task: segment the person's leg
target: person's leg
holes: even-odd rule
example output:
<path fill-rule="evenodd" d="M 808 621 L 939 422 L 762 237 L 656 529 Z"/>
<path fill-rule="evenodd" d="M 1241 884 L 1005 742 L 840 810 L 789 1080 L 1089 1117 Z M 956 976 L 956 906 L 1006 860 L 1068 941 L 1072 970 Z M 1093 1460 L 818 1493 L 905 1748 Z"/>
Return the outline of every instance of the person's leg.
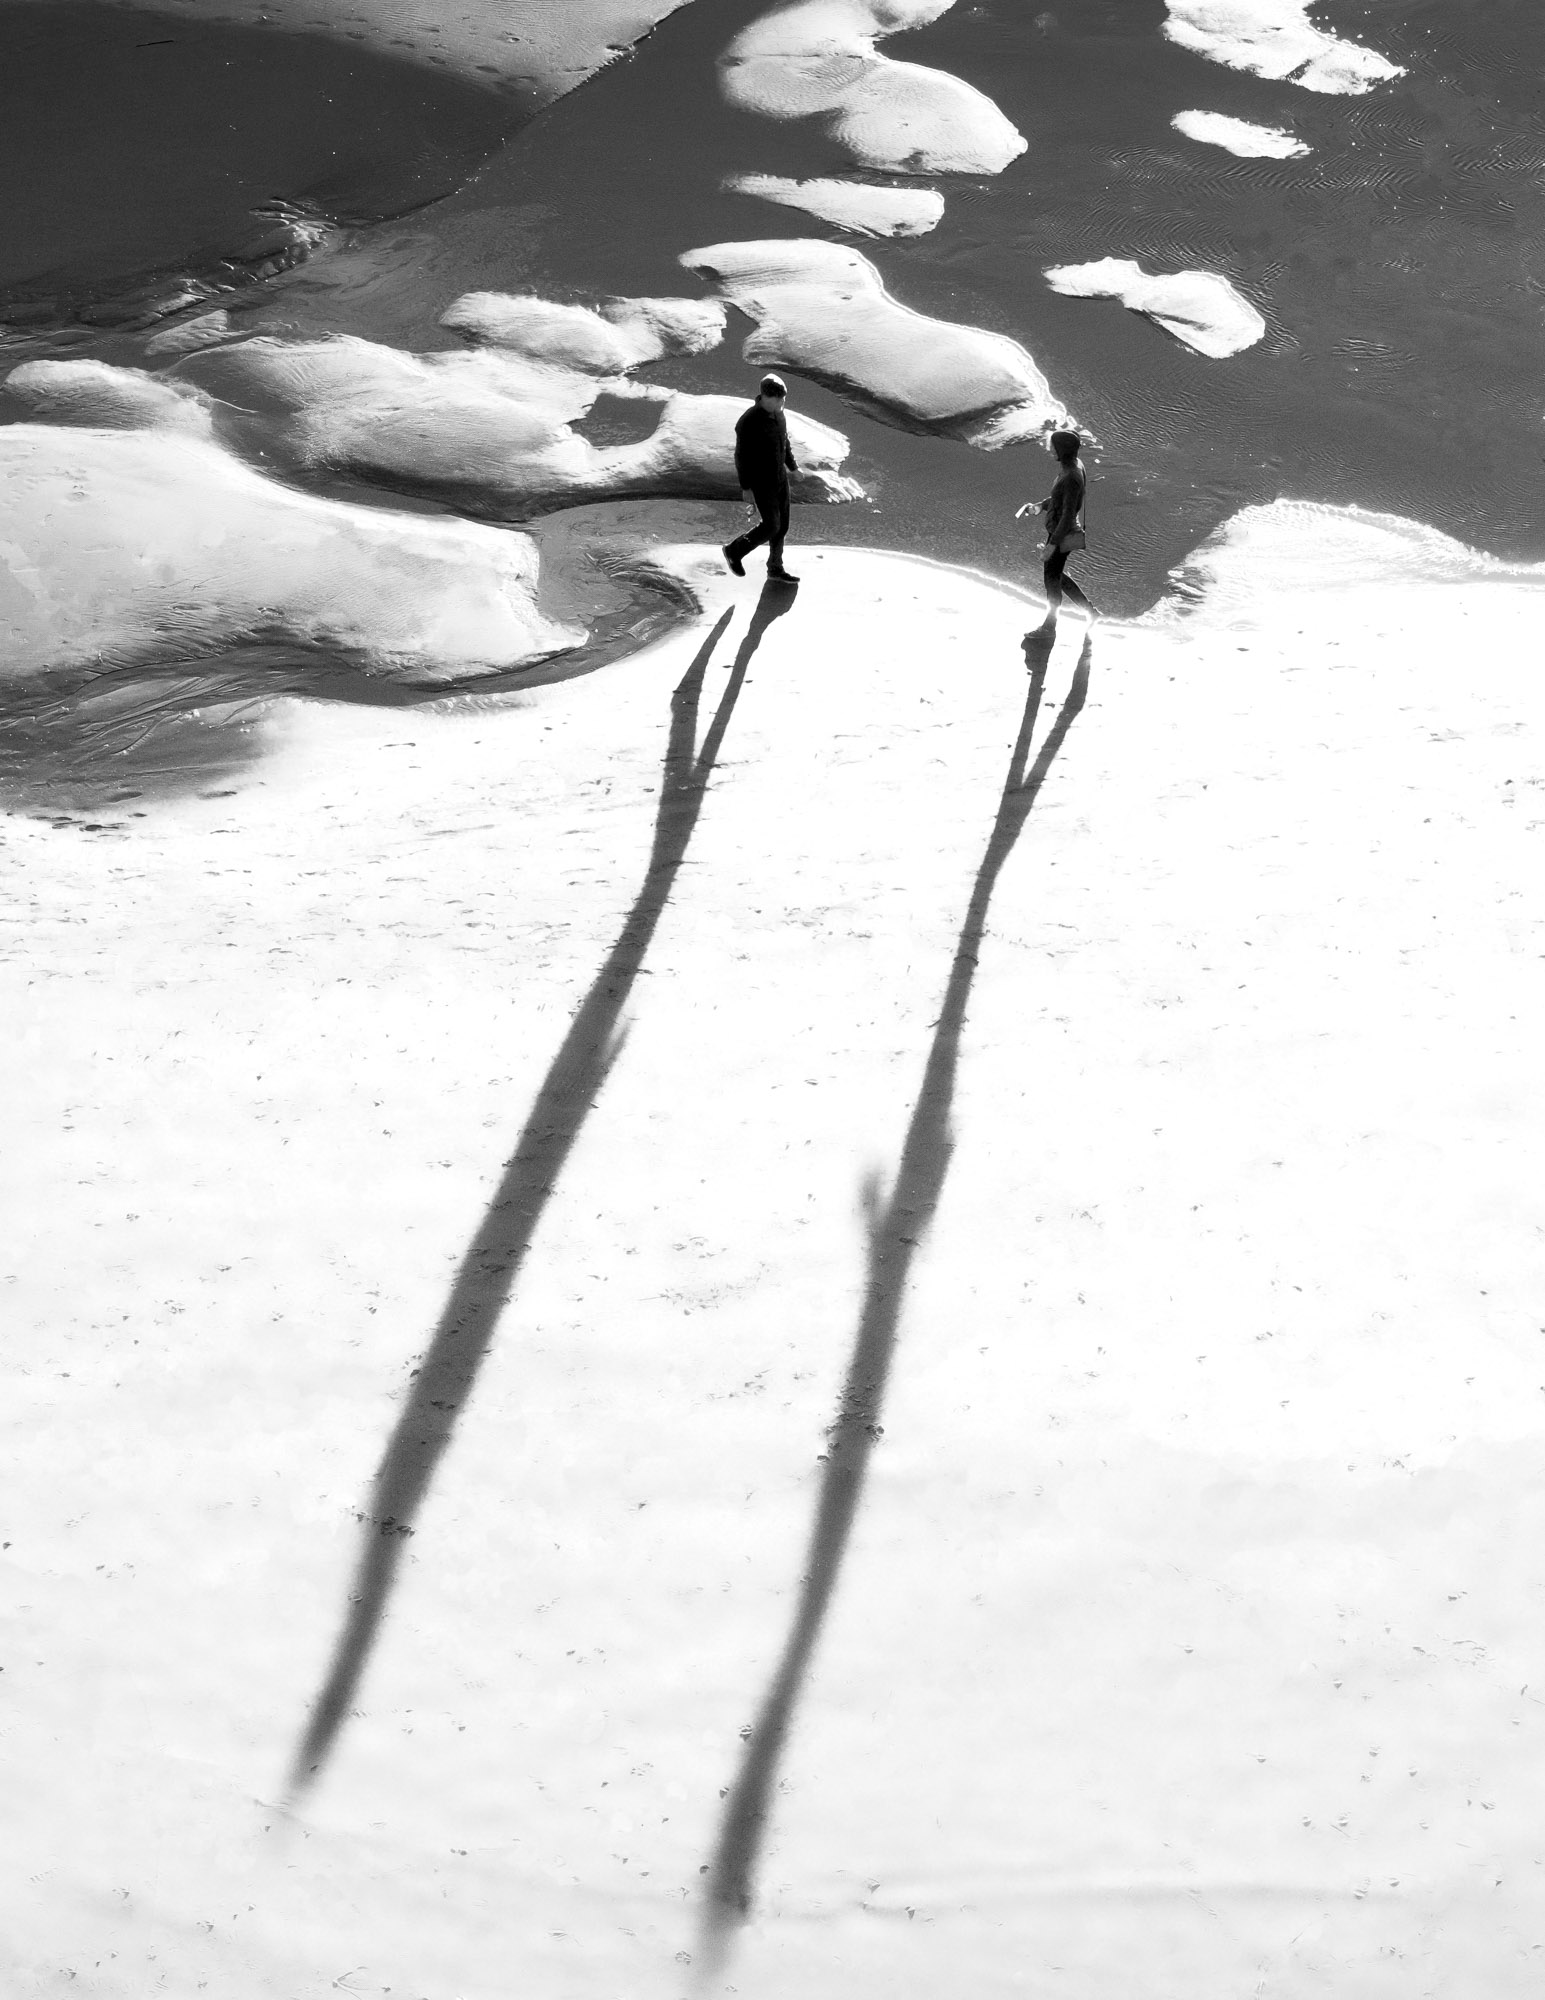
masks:
<path fill-rule="evenodd" d="M 767 499 L 763 494 L 754 492 L 752 498 L 758 509 L 760 517 L 756 523 L 727 545 L 726 554 L 733 552 L 734 559 L 739 560 L 770 537 L 769 510 Z"/>
<path fill-rule="evenodd" d="M 1046 622 L 1048 626 L 1055 623 L 1065 586 L 1063 574 L 1067 560 L 1067 553 L 1054 549 L 1043 560 L 1043 585 L 1047 601 Z"/>
<path fill-rule="evenodd" d="M 1092 602 L 1078 584 L 1070 577 L 1063 575 L 1060 580 L 1061 593 L 1064 597 L 1082 606 L 1092 621 L 1097 615 Z"/>
<path fill-rule="evenodd" d="M 783 550 L 790 523 L 791 504 L 788 489 L 780 493 L 769 496 L 770 505 L 767 517 L 769 532 L 769 550 L 768 563 L 769 571 L 776 572 L 783 568 Z"/>

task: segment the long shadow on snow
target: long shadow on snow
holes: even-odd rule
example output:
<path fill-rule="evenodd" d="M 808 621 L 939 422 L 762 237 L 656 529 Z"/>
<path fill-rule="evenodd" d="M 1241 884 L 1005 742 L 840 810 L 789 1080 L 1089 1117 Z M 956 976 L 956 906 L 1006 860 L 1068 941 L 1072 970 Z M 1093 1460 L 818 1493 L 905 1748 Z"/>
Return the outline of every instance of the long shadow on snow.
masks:
<path fill-rule="evenodd" d="M 1047 775 L 1086 697 L 1092 656 L 1087 636 L 1069 692 L 1029 771 L 1026 767 L 1043 694 L 1051 639 L 1031 634 L 1025 643 L 1032 681 L 996 816 L 973 886 L 892 1190 L 882 1201 L 877 1178 L 865 1186 L 869 1271 L 853 1351 L 829 1440 L 800 1595 L 780 1660 L 770 1681 L 726 1805 L 708 1875 L 704 1938 L 705 1978 L 722 1960 L 732 1928 L 749 1913 L 772 1792 L 803 1684 L 835 1592 L 875 1443 L 912 1259 L 940 1201 L 953 1149 L 949 1123 L 962 1033 L 992 894 Z"/>
<path fill-rule="evenodd" d="M 728 611 L 716 624 L 671 698 L 671 721 L 650 858 L 640 892 L 547 1073 L 497 1189 L 465 1254 L 428 1350 L 377 1468 L 343 1628 L 288 1774 L 288 1796 L 294 1801 L 317 1779 L 354 1701 L 387 1610 L 403 1548 L 479 1372 L 555 1184 L 626 1040 L 620 1019 L 687 852 L 747 669 L 768 625 L 793 606 L 794 591 L 771 583 L 763 589 L 700 750 L 693 754 L 703 683 L 709 661 L 733 614 Z"/>

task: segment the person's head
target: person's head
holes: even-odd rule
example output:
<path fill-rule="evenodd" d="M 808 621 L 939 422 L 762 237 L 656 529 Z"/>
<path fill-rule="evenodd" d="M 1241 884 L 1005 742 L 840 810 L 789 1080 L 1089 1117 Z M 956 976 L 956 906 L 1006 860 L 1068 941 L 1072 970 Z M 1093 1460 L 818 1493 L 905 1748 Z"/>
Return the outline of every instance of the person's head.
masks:
<path fill-rule="evenodd" d="M 1077 458 L 1083 441 L 1078 433 L 1066 430 L 1057 430 L 1050 434 L 1049 445 L 1060 465 L 1071 465 Z"/>
<path fill-rule="evenodd" d="M 777 374 L 769 373 L 763 377 L 759 386 L 758 399 L 763 408 L 776 412 L 783 409 L 787 392 L 785 383 Z"/>

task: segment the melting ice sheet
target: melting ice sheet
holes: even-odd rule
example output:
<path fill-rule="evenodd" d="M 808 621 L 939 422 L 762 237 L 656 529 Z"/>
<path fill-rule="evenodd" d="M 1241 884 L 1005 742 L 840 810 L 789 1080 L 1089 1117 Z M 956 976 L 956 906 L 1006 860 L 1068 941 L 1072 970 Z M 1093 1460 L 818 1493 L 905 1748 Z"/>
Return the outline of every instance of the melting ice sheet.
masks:
<path fill-rule="evenodd" d="M 767 174 L 742 173 L 726 179 L 726 189 L 804 211 L 847 231 L 878 237 L 915 237 L 931 232 L 942 219 L 945 204 L 943 195 L 932 189 L 917 187 L 887 187 L 862 182 L 820 178 L 801 180 Z"/>
<path fill-rule="evenodd" d="M 889 296 L 877 268 L 855 250 L 813 239 L 724 243 L 687 251 L 680 262 L 718 283 L 723 293 L 758 324 L 743 350 L 753 365 L 783 364 L 850 392 L 875 412 L 907 427 L 960 438 L 987 450 L 1035 436 L 1069 420 L 1028 351 L 1004 335 L 920 315 Z"/>
<path fill-rule="evenodd" d="M 283 413 L 278 441 L 301 466 L 333 468 L 397 488 L 454 494 L 456 505 L 510 516 L 577 501 L 626 496 L 729 498 L 740 492 L 733 464 L 734 421 L 744 407 L 742 398 L 678 393 L 552 359 L 561 344 L 589 338 L 589 327 L 537 302 L 477 293 L 451 309 L 451 321 L 499 332 L 511 342 L 529 333 L 543 355 L 503 345 L 421 356 L 350 336 L 310 342 L 260 338 L 205 352 L 181 364 L 235 404 L 259 400 Z M 856 498 L 860 489 L 839 470 L 848 448 L 843 435 L 815 421 L 791 416 L 790 427 L 801 469 L 795 497 L 835 501 Z M 657 408 L 654 429 L 638 442 L 598 447 L 573 427 L 605 394 Z M 714 303 L 680 302 L 697 314 L 716 311 Z"/>
<path fill-rule="evenodd" d="M 1311 24 L 1308 18 L 1310 0 L 1166 0 L 1168 16 L 1163 33 L 1170 39 L 1218 63 L 1268 78 L 1290 80 L 1308 89 L 1329 94 L 1358 94 L 1403 73 L 1401 68 L 1378 53 Z"/>
<path fill-rule="evenodd" d="M 950 0 L 808 0 L 756 20 L 728 45 L 720 64 L 725 94 L 734 105 L 779 120 L 824 117 L 830 136 L 864 166 L 892 171 L 998 173 L 1024 150 L 1027 142 L 989 99 L 962 80 L 928 67 L 898 62 L 876 52 L 876 37 L 926 25 L 949 10 Z"/>
<path fill-rule="evenodd" d="M 1130 309 L 1150 317 L 1193 350 L 1214 358 L 1223 358 L 1251 346 L 1264 335 L 1266 323 L 1257 310 L 1222 275 L 1199 271 L 1149 275 L 1135 261 L 1108 258 L 1083 264 L 1049 267 L 1044 275 L 1054 290 L 1071 296 L 1116 298 Z"/>
<path fill-rule="evenodd" d="M 724 308 L 715 301 L 675 299 L 619 298 L 606 301 L 599 309 L 553 302 L 535 296 L 476 291 L 462 296 L 441 317 L 441 323 L 475 341 L 514 349 L 534 360 L 602 375 L 619 375 L 647 361 L 708 351 L 722 341 L 725 325 Z"/>
<path fill-rule="evenodd" d="M 115 429 L 155 429 L 206 438 L 212 435 L 212 407 L 209 398 L 194 384 L 84 358 L 71 360 L 38 360 L 15 367 L 6 378 L 4 387 L 42 421 Z"/>
<path fill-rule="evenodd" d="M 1188 110 L 1176 114 L 1171 121 L 1173 127 L 1184 135 L 1200 143 L 1217 145 L 1242 158 L 1290 158 L 1306 155 L 1311 149 L 1285 129 L 1262 125 L 1218 113 L 1199 110 Z"/>
<path fill-rule="evenodd" d="M 213 442 L 172 431 L 19 424 L 0 428 L 0 649 L 12 674 L 62 667 L 107 667 L 201 654 L 250 639 L 335 648 L 370 671 L 435 680 L 532 662 L 582 643 L 584 630 L 555 623 L 536 608 L 538 560 L 530 538 L 476 524 L 376 510 L 295 492 L 252 471 Z"/>

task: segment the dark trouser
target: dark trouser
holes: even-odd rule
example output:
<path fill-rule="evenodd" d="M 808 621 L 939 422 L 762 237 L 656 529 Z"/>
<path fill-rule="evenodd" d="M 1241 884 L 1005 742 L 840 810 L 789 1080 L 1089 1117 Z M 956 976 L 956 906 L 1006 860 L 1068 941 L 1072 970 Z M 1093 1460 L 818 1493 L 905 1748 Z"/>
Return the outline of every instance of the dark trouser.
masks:
<path fill-rule="evenodd" d="M 1086 595 L 1074 581 L 1063 574 L 1071 552 L 1058 549 L 1044 559 L 1043 576 L 1049 617 L 1055 613 L 1063 597 L 1067 596 L 1091 613 L 1095 609 Z"/>
<path fill-rule="evenodd" d="M 764 541 L 769 544 L 769 570 L 782 568 L 783 548 L 790 521 L 790 489 L 786 483 L 780 486 L 759 487 L 752 490 L 752 497 L 761 517 L 758 523 L 729 545 L 738 561 Z"/>

